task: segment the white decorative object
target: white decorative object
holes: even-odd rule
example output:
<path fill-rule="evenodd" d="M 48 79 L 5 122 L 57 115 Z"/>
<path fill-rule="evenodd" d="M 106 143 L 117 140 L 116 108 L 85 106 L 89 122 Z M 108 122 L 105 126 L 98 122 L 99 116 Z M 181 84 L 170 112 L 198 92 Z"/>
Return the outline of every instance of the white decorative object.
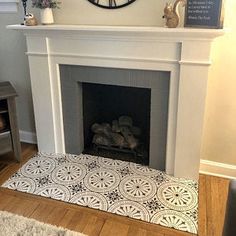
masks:
<path fill-rule="evenodd" d="M 27 42 L 33 99 L 36 123 L 38 145 L 39 151 L 65 153 L 64 123 L 63 122 L 60 65 L 70 65 L 144 70 L 169 72 L 170 85 L 169 92 L 168 119 L 165 168 L 167 173 L 179 177 L 186 177 L 197 180 L 199 176 L 200 157 L 206 93 L 207 89 L 208 69 L 211 64 L 210 55 L 211 44 L 214 38 L 224 34 L 224 30 L 206 29 L 178 28 L 171 29 L 162 27 L 142 27 L 70 25 L 36 26 L 29 27 L 17 25 L 12 25 L 7 28 L 25 31 Z M 135 87 L 139 83 L 152 90 L 150 130 L 150 166 L 159 170 L 157 144 L 159 131 L 155 129 L 157 120 L 156 116 L 159 110 L 156 105 L 160 90 L 155 87 L 155 78 L 150 82 L 141 77 L 138 81 L 123 80 L 119 85 L 113 78 L 108 79 L 109 84 Z M 83 150 L 83 130 L 80 128 L 78 144 Z M 82 119 L 78 119 L 81 123 L 80 127 L 83 127 Z"/>
<path fill-rule="evenodd" d="M 43 8 L 45 9 L 41 9 L 40 12 L 41 22 L 43 25 L 47 25 L 52 24 L 54 23 L 53 12 L 52 13 L 52 8 Z"/>

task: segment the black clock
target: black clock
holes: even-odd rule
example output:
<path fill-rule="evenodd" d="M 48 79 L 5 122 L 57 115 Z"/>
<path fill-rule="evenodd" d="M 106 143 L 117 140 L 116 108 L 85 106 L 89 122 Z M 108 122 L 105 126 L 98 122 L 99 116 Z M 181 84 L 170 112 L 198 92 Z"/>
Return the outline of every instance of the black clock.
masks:
<path fill-rule="evenodd" d="M 119 8 L 124 7 L 136 1 L 137 0 L 88 0 L 88 1 L 97 6 L 102 8 L 111 9 L 115 9 Z"/>

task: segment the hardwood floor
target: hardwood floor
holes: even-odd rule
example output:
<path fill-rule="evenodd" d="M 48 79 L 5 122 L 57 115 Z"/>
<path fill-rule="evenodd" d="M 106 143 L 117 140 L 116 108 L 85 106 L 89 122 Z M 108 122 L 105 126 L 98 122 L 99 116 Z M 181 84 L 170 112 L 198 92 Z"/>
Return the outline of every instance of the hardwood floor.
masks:
<path fill-rule="evenodd" d="M 3 210 L 55 225 L 64 227 L 81 232 L 90 236 L 172 236 L 190 236 L 191 234 L 136 220 L 97 210 L 70 204 L 29 194 L 23 193 L 2 188 L 0 188 L 0 210 Z M 225 205 L 227 195 L 229 180 L 211 176 L 201 175 L 199 185 L 199 236 L 220 236 L 224 219 Z M 22 152 L 23 160 L 20 164 L 15 162 L 11 154 L 0 156 L 0 162 L 9 164 L 4 170 L 0 172 L 0 185 L 6 180 L 24 163 L 34 154 L 37 152 L 36 145 L 22 144 Z"/>

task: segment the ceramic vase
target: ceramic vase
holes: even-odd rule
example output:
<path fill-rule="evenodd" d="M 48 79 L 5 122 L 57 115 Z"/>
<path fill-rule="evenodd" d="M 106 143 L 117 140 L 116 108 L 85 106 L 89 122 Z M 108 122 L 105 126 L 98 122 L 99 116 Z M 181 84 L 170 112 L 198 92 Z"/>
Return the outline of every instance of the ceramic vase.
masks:
<path fill-rule="evenodd" d="M 53 24 L 54 22 L 53 14 L 52 9 L 53 8 L 44 8 L 46 9 L 41 9 L 40 11 L 41 23 L 44 25 Z"/>

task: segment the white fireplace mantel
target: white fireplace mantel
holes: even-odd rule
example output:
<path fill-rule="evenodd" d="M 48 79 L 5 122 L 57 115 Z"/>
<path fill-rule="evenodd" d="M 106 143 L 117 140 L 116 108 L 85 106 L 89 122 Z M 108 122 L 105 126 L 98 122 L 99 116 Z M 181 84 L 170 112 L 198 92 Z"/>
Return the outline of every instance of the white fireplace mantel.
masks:
<path fill-rule="evenodd" d="M 206 92 L 207 88 L 208 70 L 211 63 L 210 56 L 211 44 L 214 39 L 223 34 L 224 30 L 212 29 L 197 29 L 181 28 L 171 29 L 159 27 L 141 27 L 70 25 L 30 26 L 10 25 L 7 29 L 21 30 L 26 35 L 33 97 L 38 145 L 40 151 L 65 153 L 65 147 L 59 66 L 64 65 L 80 65 L 113 68 L 135 69 L 170 72 L 169 105 L 166 156 L 166 172 L 178 177 L 186 177 L 194 179 L 198 179 L 203 124 Z M 156 154 L 154 150 L 155 144 L 155 137 L 150 143 L 151 167 L 159 169 L 155 161 Z M 152 127 L 156 120 L 151 120 L 151 136 L 156 137 Z M 153 94 L 157 91 L 153 89 Z M 153 111 L 151 106 L 151 116 Z"/>

